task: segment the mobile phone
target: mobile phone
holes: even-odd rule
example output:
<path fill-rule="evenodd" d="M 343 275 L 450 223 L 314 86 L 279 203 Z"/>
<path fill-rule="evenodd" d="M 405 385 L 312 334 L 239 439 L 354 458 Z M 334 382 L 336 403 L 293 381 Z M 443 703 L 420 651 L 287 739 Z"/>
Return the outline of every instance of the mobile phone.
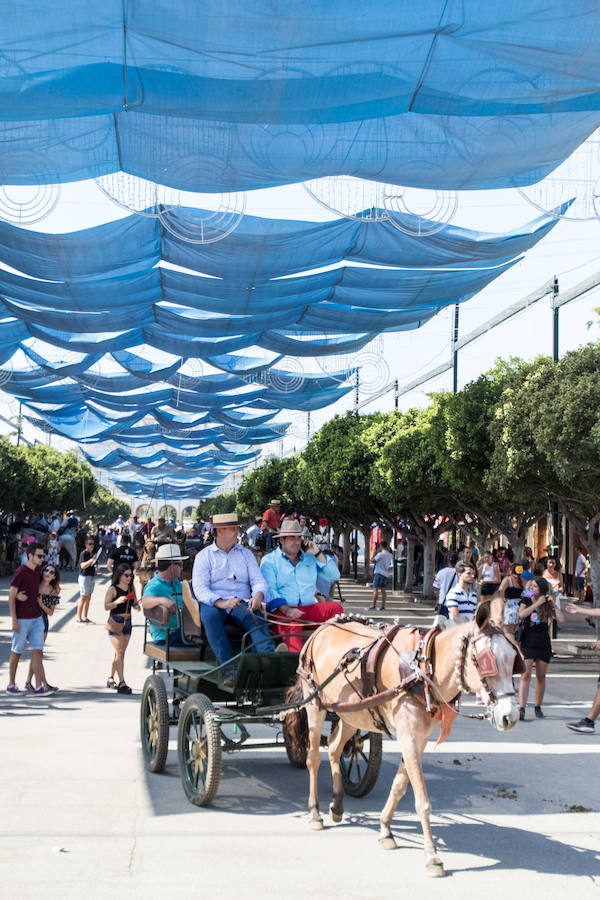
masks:
<path fill-rule="evenodd" d="M 301 542 L 301 550 L 302 552 L 306 552 L 308 547 L 308 545 L 303 539 Z"/>

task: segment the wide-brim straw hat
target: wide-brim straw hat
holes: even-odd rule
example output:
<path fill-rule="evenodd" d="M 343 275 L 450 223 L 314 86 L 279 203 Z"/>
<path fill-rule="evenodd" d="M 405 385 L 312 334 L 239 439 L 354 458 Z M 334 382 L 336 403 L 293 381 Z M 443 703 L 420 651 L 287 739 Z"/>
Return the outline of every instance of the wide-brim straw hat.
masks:
<path fill-rule="evenodd" d="M 280 526 L 278 534 L 280 538 L 292 536 L 302 536 L 303 532 L 303 529 L 298 520 L 294 519 L 284 519 Z"/>
<path fill-rule="evenodd" d="M 211 522 L 214 527 L 238 526 L 239 522 L 237 514 L 233 513 L 228 513 L 226 514 L 216 514 L 211 517 Z"/>
<path fill-rule="evenodd" d="M 163 544 L 157 549 L 155 557 L 155 561 L 180 561 L 189 559 L 188 556 L 181 555 L 178 545 L 174 544 Z"/>
<path fill-rule="evenodd" d="M 281 501 L 278 499 L 272 499 L 269 501 L 269 505 L 272 506 L 279 506 L 281 505 Z"/>

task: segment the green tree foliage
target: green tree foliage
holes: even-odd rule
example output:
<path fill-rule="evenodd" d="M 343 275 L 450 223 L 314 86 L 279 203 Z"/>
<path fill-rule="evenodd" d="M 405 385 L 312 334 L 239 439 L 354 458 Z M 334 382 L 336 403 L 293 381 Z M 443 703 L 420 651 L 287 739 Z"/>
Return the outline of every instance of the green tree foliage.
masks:
<path fill-rule="evenodd" d="M 100 524 L 110 524 L 116 520 L 120 514 L 124 518 L 128 518 L 131 514 L 131 509 L 130 504 L 113 496 L 108 489 L 96 482 L 96 484 L 92 494 L 87 503 L 85 511 L 86 516 L 94 516 L 95 521 Z"/>
<path fill-rule="evenodd" d="M 237 498 L 235 492 L 230 493 L 220 494 L 200 501 L 196 511 L 196 516 L 206 521 L 213 515 L 218 514 L 231 513 L 235 511 Z"/>
<path fill-rule="evenodd" d="M 548 358 L 538 359 L 525 377 L 515 381 L 503 392 L 491 429 L 494 450 L 490 474 L 490 481 L 501 490 L 517 485 L 523 490 L 533 487 L 558 504 L 561 512 L 567 516 L 589 552 L 595 601 L 600 606 L 600 344 L 586 346 L 568 354 L 555 364 Z"/>
<path fill-rule="evenodd" d="M 96 483 L 90 468 L 86 463 L 82 463 L 74 453 L 62 453 L 55 449 L 39 444 L 32 447 L 11 445 L 5 438 L 0 443 L 0 469 L 2 476 L 0 487 L 0 508 L 5 513 L 22 513 L 74 508 L 83 510 L 84 499 L 90 497 L 94 490 Z"/>
<path fill-rule="evenodd" d="M 286 472 L 290 467 L 290 460 L 272 457 L 268 459 L 259 467 L 249 472 L 244 478 L 237 491 L 237 504 L 240 514 L 244 517 L 254 517 L 262 514 L 267 509 L 270 500 L 276 498 L 281 500 L 284 509 L 294 500 L 287 492 L 285 481 Z"/>

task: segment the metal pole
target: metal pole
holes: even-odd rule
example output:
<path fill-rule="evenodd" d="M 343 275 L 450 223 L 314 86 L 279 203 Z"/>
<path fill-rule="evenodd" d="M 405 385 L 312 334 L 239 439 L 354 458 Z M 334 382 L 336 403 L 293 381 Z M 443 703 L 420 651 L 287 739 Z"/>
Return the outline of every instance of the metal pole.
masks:
<path fill-rule="evenodd" d="M 360 370 L 358 367 L 356 374 L 355 398 L 355 412 L 358 413 L 359 404 L 360 400 Z"/>
<path fill-rule="evenodd" d="M 354 580 L 357 581 L 357 571 L 358 549 L 358 531 L 359 530 L 355 529 L 354 536 L 354 540 L 355 548 L 353 552 L 353 562 Z"/>
<path fill-rule="evenodd" d="M 19 446 L 21 441 L 22 427 L 22 404 L 23 403 L 19 402 L 18 414 L 17 425 L 17 438 L 16 445 Z"/>
<path fill-rule="evenodd" d="M 553 293 L 552 297 L 553 317 L 553 361 L 557 362 L 559 358 L 559 307 L 556 302 L 558 300 L 559 290 L 558 276 L 554 276 Z"/>
<path fill-rule="evenodd" d="M 310 440 L 311 436 L 311 414 L 309 410 L 307 413 L 307 444 Z"/>
<path fill-rule="evenodd" d="M 459 331 L 459 304 L 457 303 L 454 308 L 454 317 L 452 333 L 452 354 L 453 376 L 453 393 L 457 393 L 458 387 L 458 352 L 457 347 Z"/>
<path fill-rule="evenodd" d="M 396 377 L 394 384 L 394 407 L 397 412 L 399 408 L 399 381 Z"/>

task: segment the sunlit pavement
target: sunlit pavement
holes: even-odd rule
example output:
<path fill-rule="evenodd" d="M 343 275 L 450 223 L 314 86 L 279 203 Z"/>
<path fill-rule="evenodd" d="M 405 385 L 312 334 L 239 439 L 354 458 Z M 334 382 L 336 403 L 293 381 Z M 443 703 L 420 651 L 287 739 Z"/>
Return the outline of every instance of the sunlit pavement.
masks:
<path fill-rule="evenodd" d="M 575 659 L 566 652 L 571 641 L 592 639 L 579 618 L 561 629 L 548 679 L 544 720 L 534 720 L 532 705 L 526 721 L 504 736 L 494 732 L 488 722 L 458 720 L 447 743 L 425 755 L 424 764 L 434 815 L 434 830 L 449 877 L 435 882 L 425 876 L 421 832 L 410 790 L 400 804 L 394 827 L 399 849 L 383 852 L 377 844 L 377 821 L 394 773 L 399 750 L 393 741 L 384 742 L 384 761 L 376 788 L 364 799 L 347 798 L 345 822 L 319 833 L 311 832 L 306 821 L 307 774 L 289 766 L 283 748 L 225 755 L 220 789 L 212 808 L 196 809 L 185 800 L 179 777 L 173 729 L 166 771 L 160 776 L 144 772 L 139 741 L 139 695 L 148 671 L 141 650 L 143 628 L 140 614 L 126 658 L 126 677 L 135 693 L 123 697 L 104 687 L 112 653 L 104 626 L 103 596 L 108 579 L 99 579 L 89 614 L 96 624 L 76 625 L 74 576 L 67 576 L 61 606 L 54 619 L 47 646 L 47 678 L 61 688 L 59 695 L 46 699 L 5 695 L 10 638 L 6 579 L 0 580 L 0 708 L 1 782 L 0 898 L 146 898 L 165 891 L 165 896 L 260 897 L 276 893 L 285 898 L 325 897 L 348 898 L 407 896 L 411 889 L 427 890 L 427 896 L 505 898 L 511 888 L 531 899 L 552 894 L 600 898 L 600 736 L 579 736 L 565 729 L 565 722 L 583 716 L 594 692 L 599 662 Z M 431 608 L 409 595 L 390 595 L 384 617 L 422 625 L 431 620 Z M 363 613 L 370 600 L 370 589 L 345 581 L 341 586 L 348 611 Z M 321 807 L 328 809 L 330 780 L 326 757 L 320 771 Z M 17 678 L 22 688 L 26 675 L 23 661 Z"/>

